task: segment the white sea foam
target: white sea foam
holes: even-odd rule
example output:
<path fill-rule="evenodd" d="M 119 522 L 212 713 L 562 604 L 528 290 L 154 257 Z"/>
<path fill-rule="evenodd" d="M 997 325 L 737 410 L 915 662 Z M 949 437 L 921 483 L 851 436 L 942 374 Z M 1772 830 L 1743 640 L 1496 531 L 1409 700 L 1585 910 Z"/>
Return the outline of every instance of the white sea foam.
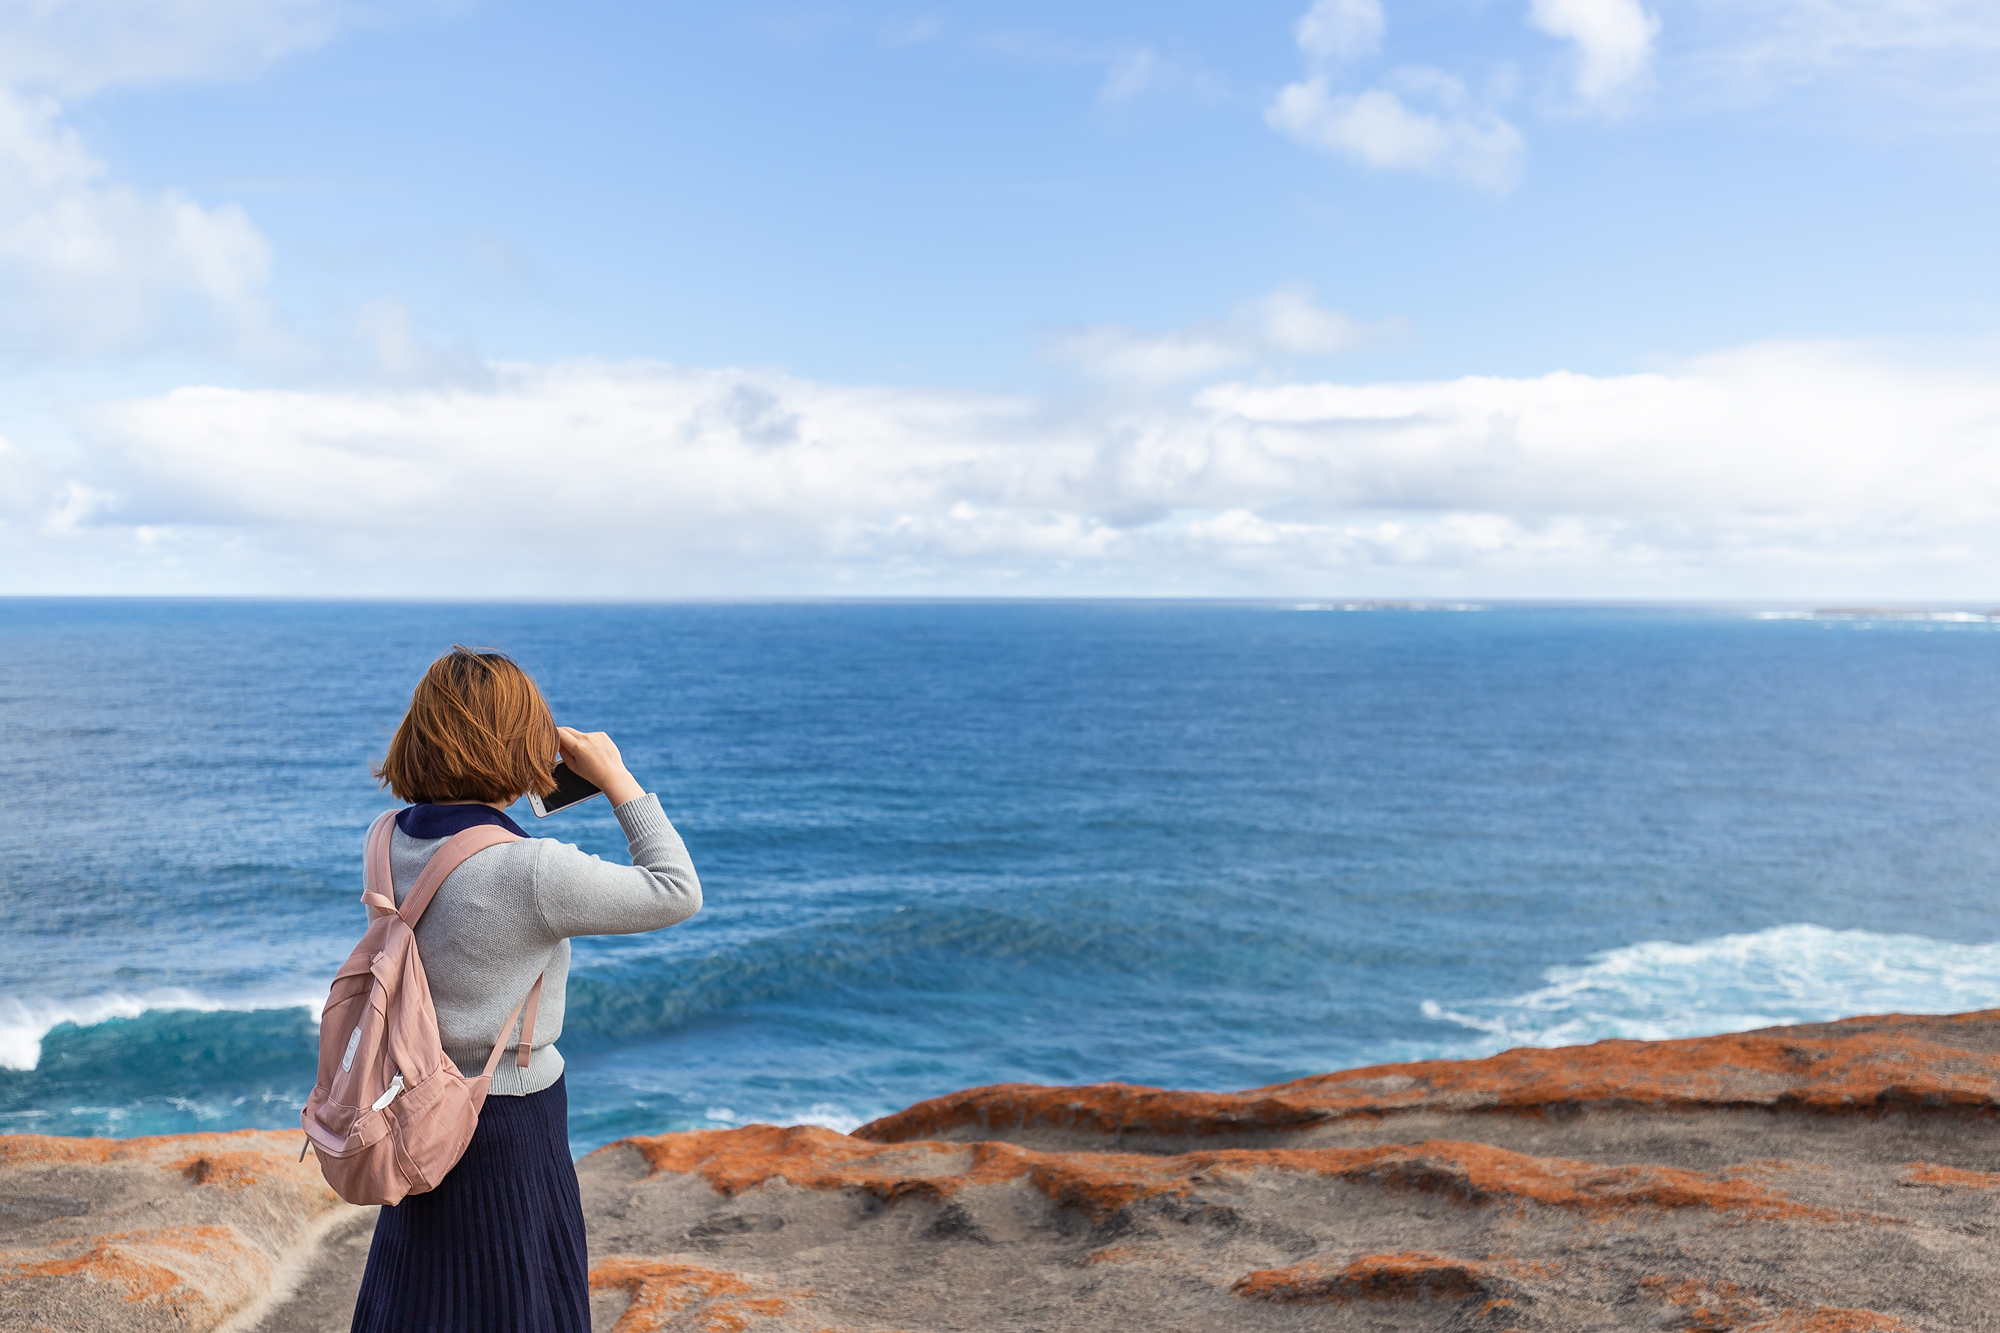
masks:
<path fill-rule="evenodd" d="M 1886 609 L 1849 609 L 1765 611 L 1757 613 L 1756 618 L 1763 620 L 1811 620 L 1853 622 L 1902 621 L 1955 624 L 1990 624 L 2000 620 L 2000 613 L 1957 610 L 1911 610 L 1890 608 Z"/>
<path fill-rule="evenodd" d="M 841 1133 L 850 1133 L 865 1121 L 836 1103 L 820 1102 L 802 1110 L 764 1114 L 739 1115 L 732 1108 L 721 1106 L 706 1107 L 704 1114 L 707 1119 L 728 1124 L 769 1123 L 783 1125 L 814 1125 L 833 1129 Z"/>
<path fill-rule="evenodd" d="M 22 1071 L 34 1070 L 39 1063 L 42 1040 L 53 1027 L 66 1023 L 89 1027 L 112 1019 L 136 1017 L 149 1011 L 170 1010 L 208 1012 L 307 1007 L 316 1020 L 326 997 L 289 994 L 266 997 L 218 999 L 179 989 L 160 989 L 137 995 L 109 993 L 77 999 L 20 998 L 0 995 L 0 1068 Z"/>
<path fill-rule="evenodd" d="M 1687 944 L 1648 942 L 1611 950 L 1582 965 L 1549 968 L 1544 987 L 1516 997 L 1445 1005 L 1425 1000 L 1423 1014 L 1486 1034 L 1478 1046 L 1491 1050 L 1515 1046 L 1566 1046 L 1608 1038 L 1667 1039 L 1888 1012 L 1946 1013 L 2000 1006 L 2000 943 L 1963 944 L 1922 937 L 1794 924 Z"/>
<path fill-rule="evenodd" d="M 1337 611 L 1358 612 L 1387 610 L 1465 612 L 1485 610 L 1483 605 L 1468 603 L 1450 603 L 1387 601 L 1348 601 L 1344 602 L 1314 602 L 1294 604 L 1291 609 L 1297 611 Z"/>
<path fill-rule="evenodd" d="M 836 1103 L 814 1103 L 803 1112 L 796 1112 L 782 1123 L 805 1124 L 822 1126 L 844 1134 L 850 1133 L 864 1123 L 863 1119 L 852 1114 L 845 1108 Z"/>

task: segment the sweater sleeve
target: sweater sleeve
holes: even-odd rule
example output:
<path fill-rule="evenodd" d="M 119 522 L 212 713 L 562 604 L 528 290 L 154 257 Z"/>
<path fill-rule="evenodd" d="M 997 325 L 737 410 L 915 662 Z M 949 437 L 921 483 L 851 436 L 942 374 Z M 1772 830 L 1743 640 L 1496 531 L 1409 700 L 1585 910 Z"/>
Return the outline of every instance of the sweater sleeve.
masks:
<path fill-rule="evenodd" d="M 554 937 L 641 933 L 673 925 L 695 914 L 702 905 L 701 887 L 684 844 L 653 793 L 617 806 L 614 813 L 627 837 L 632 866 L 613 865 L 570 845 L 550 840 L 537 857 L 534 896 L 544 922 Z"/>

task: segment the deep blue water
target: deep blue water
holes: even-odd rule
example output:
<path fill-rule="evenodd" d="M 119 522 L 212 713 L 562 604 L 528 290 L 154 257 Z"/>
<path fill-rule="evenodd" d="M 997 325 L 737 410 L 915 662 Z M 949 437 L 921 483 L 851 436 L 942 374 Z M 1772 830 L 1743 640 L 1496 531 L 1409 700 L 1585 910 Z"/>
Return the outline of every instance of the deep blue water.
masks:
<path fill-rule="evenodd" d="M 0 789 L 12 794 L 0 837 L 0 1132 L 108 1134 L 292 1124 L 313 1076 L 312 1006 L 360 929 L 358 840 L 386 798 L 368 777 L 424 664 L 455 641 L 503 647 L 538 676 L 561 722 L 611 732 L 687 838 L 708 898 L 699 918 L 656 935 L 579 942 L 564 1049 L 579 1149 L 625 1133 L 761 1120 L 852 1124 L 948 1089 L 1005 1080 L 1244 1088 L 1354 1064 L 1621 1035 L 1675 1035 L 1894 1008 L 1945 1010 L 2000 1004 L 2000 626 L 1978 623 L 1771 619 L 1735 612 L 1497 608 L 1457 612 L 1156 603 L 544 606 L 0 600 Z M 530 827 L 621 858 L 624 843 L 601 800 Z"/>

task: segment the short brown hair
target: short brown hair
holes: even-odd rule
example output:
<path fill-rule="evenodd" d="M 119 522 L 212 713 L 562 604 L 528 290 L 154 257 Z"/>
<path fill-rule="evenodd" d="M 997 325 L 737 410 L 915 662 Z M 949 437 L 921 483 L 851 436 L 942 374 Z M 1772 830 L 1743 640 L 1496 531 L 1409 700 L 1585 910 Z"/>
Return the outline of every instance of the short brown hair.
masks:
<path fill-rule="evenodd" d="M 558 736 L 549 708 L 531 677 L 501 652 L 454 646 L 449 654 L 434 661 L 416 688 L 408 710 L 374 775 L 401 800 L 412 802 L 463 801 L 502 802 L 530 792 L 545 796 L 555 788 L 552 770 L 558 751 Z"/>

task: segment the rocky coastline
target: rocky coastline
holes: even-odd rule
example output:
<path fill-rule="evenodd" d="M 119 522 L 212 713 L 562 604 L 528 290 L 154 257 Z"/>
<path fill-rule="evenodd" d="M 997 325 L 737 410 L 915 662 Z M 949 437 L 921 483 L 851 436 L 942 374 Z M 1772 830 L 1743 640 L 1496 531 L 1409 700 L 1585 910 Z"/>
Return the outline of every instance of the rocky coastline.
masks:
<path fill-rule="evenodd" d="M 1682 1041 L 1609 1043 L 1345 1071 L 1230 1095 L 1109 1085 L 1072 1088 L 1002 1085 L 937 1097 L 844 1135 L 823 1128 L 755 1126 L 620 1140 L 578 1163 L 590 1233 L 594 1323 L 608 1333 L 947 1330 L 1742 1330 L 1746 1333 L 1964 1333 L 2000 1325 L 2000 1010 L 1948 1016 L 1885 1016 Z M 320 1333 L 345 1328 L 374 1216 L 334 1199 L 289 1134 L 251 1132 L 126 1140 L 0 1136 L 0 1329 L 138 1333 Z"/>

